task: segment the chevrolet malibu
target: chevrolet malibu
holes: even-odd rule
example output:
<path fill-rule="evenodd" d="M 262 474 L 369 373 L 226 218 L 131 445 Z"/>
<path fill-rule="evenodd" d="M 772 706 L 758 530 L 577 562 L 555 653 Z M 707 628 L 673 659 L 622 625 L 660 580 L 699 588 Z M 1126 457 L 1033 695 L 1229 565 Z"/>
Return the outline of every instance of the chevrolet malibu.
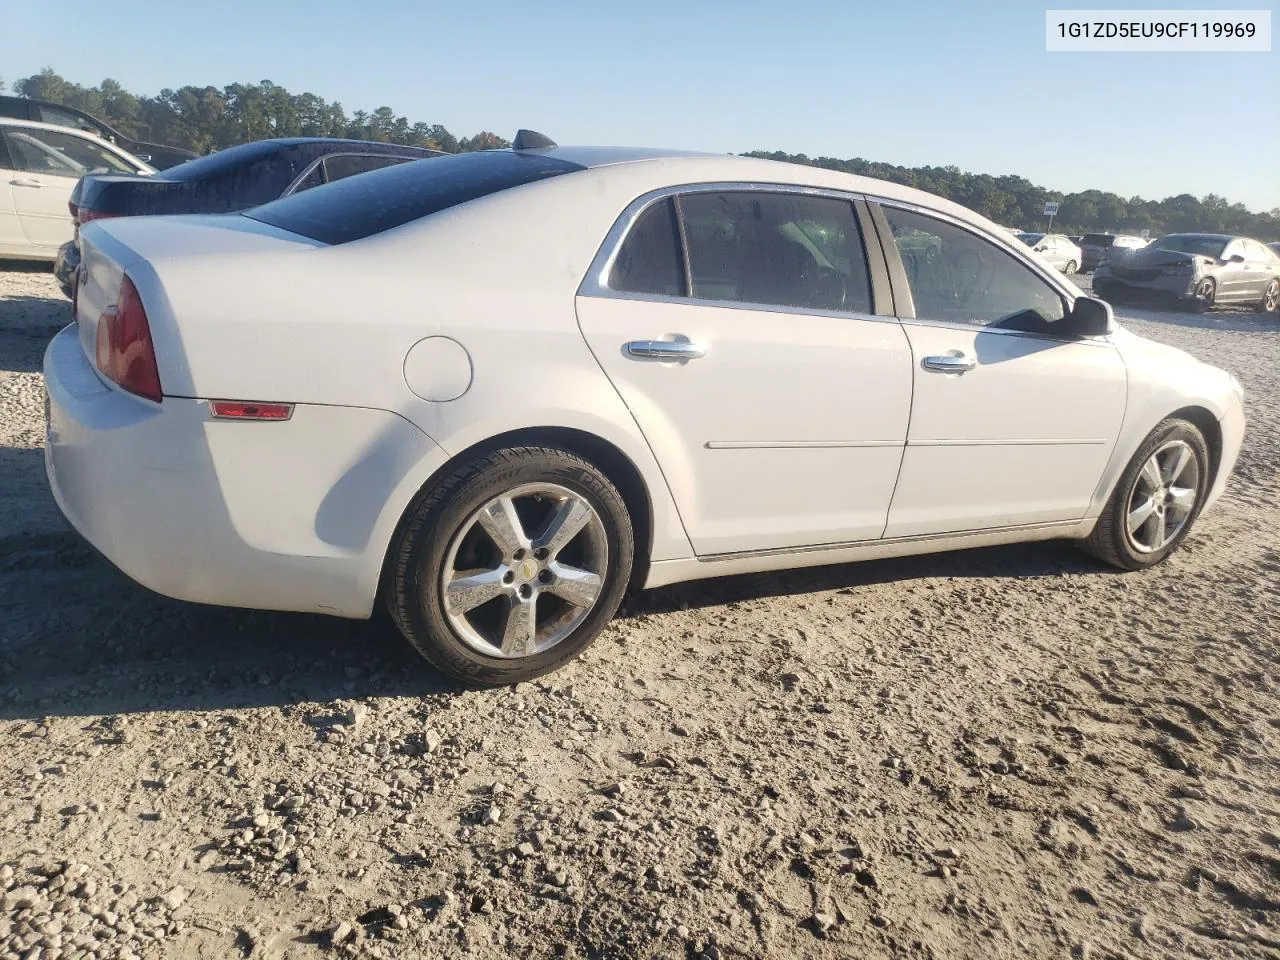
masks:
<path fill-rule="evenodd" d="M 1242 444 L 1241 385 L 1227 373 L 1117 327 L 1106 303 L 1087 297 L 1001 227 L 936 196 L 873 179 L 755 159 L 626 149 L 564 148 L 522 132 L 513 148 L 397 165 L 230 215 L 105 219 L 85 225 L 73 323 L 53 338 L 43 362 L 49 396 L 46 468 L 56 500 L 73 526 L 122 571 L 153 590 L 188 601 L 367 618 L 381 602 L 408 640 L 441 670 L 470 684 L 503 684 L 544 674 L 581 652 L 614 614 L 625 591 L 699 578 L 1054 538 L 1072 539 L 1109 564 L 1135 571 L 1165 560 L 1222 492 Z"/>

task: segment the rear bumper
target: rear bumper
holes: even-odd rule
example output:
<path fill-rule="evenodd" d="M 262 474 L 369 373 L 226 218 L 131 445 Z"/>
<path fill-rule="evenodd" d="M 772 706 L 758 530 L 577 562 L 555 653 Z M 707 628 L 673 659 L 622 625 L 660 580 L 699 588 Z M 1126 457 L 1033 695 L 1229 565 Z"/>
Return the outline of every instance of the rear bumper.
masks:
<path fill-rule="evenodd" d="M 405 503 L 446 457 L 433 442 L 405 420 L 389 412 L 359 408 L 299 406 L 287 423 L 213 422 L 204 401 L 169 397 L 157 405 L 105 385 L 86 359 L 73 326 L 62 330 L 50 343 L 43 362 L 49 406 L 45 456 L 50 487 L 63 514 L 76 530 L 126 575 L 160 594 L 199 603 L 363 617 L 371 613 L 385 550 Z"/>

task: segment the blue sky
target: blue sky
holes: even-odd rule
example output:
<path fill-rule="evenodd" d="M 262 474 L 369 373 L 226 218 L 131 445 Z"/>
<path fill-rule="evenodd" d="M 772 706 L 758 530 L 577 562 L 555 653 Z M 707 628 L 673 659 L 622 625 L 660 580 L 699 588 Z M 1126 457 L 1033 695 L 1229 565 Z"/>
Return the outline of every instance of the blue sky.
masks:
<path fill-rule="evenodd" d="M 190 84 L 272 81 L 296 92 L 308 90 L 353 110 L 389 106 L 412 121 L 441 122 L 460 137 L 487 128 L 510 138 L 520 125 L 541 130 L 560 142 L 665 146 L 725 152 L 763 149 L 918 165 L 954 165 L 976 172 L 1020 174 L 1046 187 L 1070 191 L 1093 187 L 1156 199 L 1178 193 L 1216 193 L 1255 209 L 1280 208 L 1280 53 L 1046 53 L 1044 9 L 1071 7 L 1067 2 L 843 2 L 741 0 L 716 4 L 669 0 L 623 3 L 488 2 L 221 0 L 213 5 L 133 0 L 105 15 L 100 0 L 59 0 L 55 17 L 42 4 L 12 3 L 5 14 L 7 41 L 2 77 L 9 82 L 48 66 L 86 86 L 110 75 L 138 94 Z M 1113 3 L 1091 0 L 1079 8 L 1213 9 L 1212 2 Z M 1238 0 L 1218 8 L 1273 9 L 1276 1 Z"/>

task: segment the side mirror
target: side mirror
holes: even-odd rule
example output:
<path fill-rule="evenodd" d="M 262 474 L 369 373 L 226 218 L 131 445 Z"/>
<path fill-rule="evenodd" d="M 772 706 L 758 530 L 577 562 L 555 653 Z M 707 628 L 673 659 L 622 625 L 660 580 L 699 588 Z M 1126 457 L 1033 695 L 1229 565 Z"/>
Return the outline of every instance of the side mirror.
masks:
<path fill-rule="evenodd" d="M 1042 244 L 1037 246 L 1033 247 L 1033 251 L 1038 252 L 1043 252 L 1048 248 Z"/>
<path fill-rule="evenodd" d="M 1109 303 L 1095 297 L 1081 296 L 1076 299 L 1070 312 L 1064 318 L 1063 322 L 1072 335 L 1083 337 L 1102 336 L 1112 332 L 1114 325 L 1113 311 Z"/>
<path fill-rule="evenodd" d="M 1231 263 L 1243 263 L 1245 259 L 1242 254 L 1234 254 L 1227 258 L 1226 258 L 1224 262 Z"/>

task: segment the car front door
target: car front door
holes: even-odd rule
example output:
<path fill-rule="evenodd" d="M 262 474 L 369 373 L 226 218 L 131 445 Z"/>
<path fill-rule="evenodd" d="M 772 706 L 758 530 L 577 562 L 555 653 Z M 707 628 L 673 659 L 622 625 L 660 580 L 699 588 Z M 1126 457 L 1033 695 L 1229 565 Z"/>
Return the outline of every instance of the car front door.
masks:
<path fill-rule="evenodd" d="M 1122 360 L 1108 338 L 1074 339 L 1056 334 L 1053 324 L 1063 319 L 1067 307 L 1060 288 L 1014 252 L 970 228 L 927 211 L 884 203 L 871 206 L 883 239 L 895 284 L 895 301 L 914 356 L 914 390 L 909 434 L 885 537 L 922 536 L 1082 519 L 1114 447 L 1126 405 L 1126 375 Z M 921 249 L 934 249 L 932 257 L 917 256 Z"/>
<path fill-rule="evenodd" d="M 1242 297 L 1250 302 L 1262 301 L 1269 283 L 1276 277 L 1270 254 L 1260 243 L 1246 238 L 1241 241 L 1245 260 L 1243 264 L 1245 284 L 1241 291 Z"/>
<path fill-rule="evenodd" d="M 138 169 L 93 136 L 32 126 L 7 125 L 0 127 L 15 174 L 8 181 L 12 189 L 14 204 L 27 243 L 36 248 L 48 248 L 51 254 L 63 243 L 73 238 L 73 226 L 68 205 L 74 185 L 83 174 L 96 171 L 135 173 Z"/>
<path fill-rule="evenodd" d="M 640 198 L 619 220 L 578 293 L 578 320 L 590 349 L 633 414 L 665 475 L 694 549 L 701 556 L 871 540 L 882 536 L 906 438 L 912 383 L 910 348 L 902 327 L 891 314 L 883 257 L 870 265 L 864 245 L 865 205 L 855 198 L 745 186 Z"/>

